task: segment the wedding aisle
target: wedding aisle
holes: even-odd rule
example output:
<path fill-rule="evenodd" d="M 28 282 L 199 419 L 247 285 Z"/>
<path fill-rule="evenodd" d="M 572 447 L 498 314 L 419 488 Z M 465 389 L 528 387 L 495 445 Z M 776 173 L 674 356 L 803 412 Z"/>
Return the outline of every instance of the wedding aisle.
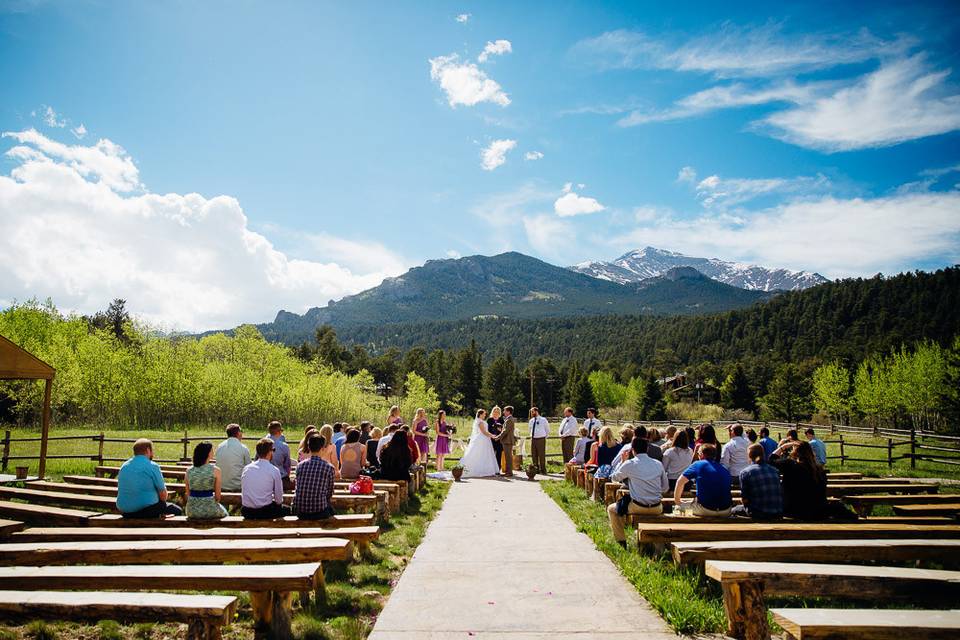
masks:
<path fill-rule="evenodd" d="M 544 640 L 548 638 L 675 639 L 675 634 L 585 535 L 578 533 L 570 520 L 534 482 L 519 480 L 474 479 L 455 484 L 392 594 L 374 628 L 369 640 L 458 638 Z"/>

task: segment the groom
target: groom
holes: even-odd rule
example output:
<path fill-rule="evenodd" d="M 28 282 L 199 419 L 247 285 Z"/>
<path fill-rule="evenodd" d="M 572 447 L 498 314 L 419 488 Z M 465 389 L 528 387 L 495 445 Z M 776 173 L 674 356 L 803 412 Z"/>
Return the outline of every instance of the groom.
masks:
<path fill-rule="evenodd" d="M 503 411 L 504 415 L 504 421 L 501 432 L 498 439 L 502 447 L 503 464 L 504 474 L 507 478 L 512 478 L 513 474 L 513 454 L 515 443 L 515 419 L 513 413 L 515 409 L 511 406 L 506 406 Z"/>

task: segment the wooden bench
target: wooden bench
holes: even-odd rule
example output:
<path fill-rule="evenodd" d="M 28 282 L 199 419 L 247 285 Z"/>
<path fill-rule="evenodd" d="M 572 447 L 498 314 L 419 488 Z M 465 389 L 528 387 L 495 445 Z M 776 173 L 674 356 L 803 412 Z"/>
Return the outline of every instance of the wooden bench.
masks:
<path fill-rule="evenodd" d="M 835 638 L 882 640 L 901 640 L 905 638 L 922 638 L 926 640 L 954 640 L 960 636 L 960 610 L 916 610 L 838 609 L 798 609 L 776 608 L 770 610 L 774 619 L 790 638 L 797 640 L 825 640 Z"/>
<path fill-rule="evenodd" d="M 851 598 L 883 601 L 898 600 L 953 603 L 960 601 L 960 572 L 924 569 L 875 566 L 766 562 L 715 561 L 707 560 L 704 570 L 707 576 L 721 583 L 728 622 L 727 634 L 737 638 L 749 640 L 769 639 L 764 595 Z"/>
<path fill-rule="evenodd" d="M 838 539 L 816 540 L 805 539 L 801 540 L 745 540 L 690 542 L 675 542 L 671 544 L 673 560 L 680 565 L 701 564 L 708 560 L 749 561 L 761 558 L 766 561 L 790 562 L 801 558 L 805 562 L 828 563 L 898 563 L 931 562 L 953 567 L 960 566 L 960 540 L 946 539 Z M 13 540 L 24 534 L 14 534 Z"/>
<path fill-rule="evenodd" d="M 53 526 L 84 526 L 90 518 L 103 515 L 97 512 L 86 511 L 0 500 L 0 517 L 10 518 L 30 524 L 41 524 Z"/>
<path fill-rule="evenodd" d="M 32 504 L 43 505 L 51 505 L 70 508 L 93 509 L 100 509 L 111 512 L 117 512 L 115 497 L 96 496 L 47 491 L 38 491 L 27 489 L 0 486 L 0 498 L 5 500 L 18 499 L 26 501 Z"/>
<path fill-rule="evenodd" d="M 337 514 L 326 520 L 300 520 L 293 516 L 269 520 L 251 520 L 236 516 L 228 516 L 219 520 L 206 522 L 206 521 L 189 520 L 184 516 L 150 519 L 127 519 L 115 514 L 89 514 L 95 517 L 83 523 L 99 527 L 186 527 L 190 528 L 227 527 L 273 528 L 278 527 L 303 528 L 323 528 L 336 529 L 350 527 L 371 526 L 375 524 L 375 516 L 371 514 Z"/>
<path fill-rule="evenodd" d="M 38 481 L 29 482 L 28 488 L 35 491 L 40 491 L 81 495 L 116 498 L 117 492 L 117 484 L 107 486 L 78 484 L 62 482 Z M 179 493 L 175 490 L 168 486 L 168 491 L 171 495 L 170 500 L 174 500 L 174 494 Z"/>
<path fill-rule="evenodd" d="M 6 538 L 15 533 L 21 531 L 25 528 L 25 524 L 23 522 L 11 520 L 6 520 L 0 519 L 0 538 Z"/>
<path fill-rule="evenodd" d="M 292 593 L 315 592 L 318 602 L 325 601 L 325 585 L 320 562 L 309 563 L 258 565 L 153 565 L 10 567 L 0 567 L 0 589 L 35 590 L 53 590 L 112 589 L 137 591 L 159 589 L 202 591 L 250 591 L 255 628 L 268 630 L 265 636 L 280 639 L 292 637 L 290 628 Z"/>
<path fill-rule="evenodd" d="M 960 494 L 919 494 L 909 495 L 882 493 L 880 494 L 867 494 L 847 495 L 842 497 L 843 501 L 852 507 L 861 515 L 869 515 L 875 505 L 922 504 L 953 503 L 960 502 Z"/>
<path fill-rule="evenodd" d="M 165 478 L 180 480 L 184 479 L 186 475 L 186 468 L 166 468 L 160 467 L 161 475 Z M 120 467 L 112 466 L 96 466 L 94 470 L 95 476 L 102 477 L 116 478 L 120 470 Z"/>
<path fill-rule="evenodd" d="M 27 591 L 0 591 L 0 615 L 6 619 L 82 620 L 95 621 L 106 619 L 118 619 L 127 622 L 154 622 L 158 620 L 187 623 L 187 640 L 217 640 L 221 637 L 220 627 L 232 623 L 237 607 L 237 597 L 228 596 L 167 594 L 163 593 L 148 593 Z"/>
<path fill-rule="evenodd" d="M 956 496 L 957 502 L 953 503 L 929 504 L 914 504 L 894 505 L 893 509 L 896 514 L 902 516 L 918 517 L 925 516 L 944 516 L 956 518 L 960 515 L 960 496 Z"/>
<path fill-rule="evenodd" d="M 900 484 L 881 483 L 873 484 L 833 484 L 827 483 L 827 495 L 831 497 L 843 497 L 849 495 L 858 495 L 872 493 L 886 494 L 895 493 L 915 495 L 916 494 L 936 494 L 939 490 L 939 484 L 910 484 L 906 483 Z"/>

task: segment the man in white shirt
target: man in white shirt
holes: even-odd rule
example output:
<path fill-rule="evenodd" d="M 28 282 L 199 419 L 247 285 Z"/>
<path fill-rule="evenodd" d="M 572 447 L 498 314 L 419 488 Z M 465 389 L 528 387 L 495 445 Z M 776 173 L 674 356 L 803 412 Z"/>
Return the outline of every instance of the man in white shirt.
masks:
<path fill-rule="evenodd" d="M 532 465 L 537 469 L 538 473 L 547 474 L 546 461 L 546 439 L 549 434 L 549 425 L 547 420 L 540 415 L 537 407 L 531 408 L 531 420 L 529 421 L 531 441 L 531 451 Z"/>
<path fill-rule="evenodd" d="M 584 422 L 584 426 L 588 428 L 588 435 L 592 440 L 597 440 L 599 436 L 599 431 L 603 426 L 603 422 L 596 418 L 597 412 L 596 408 L 587 408 L 587 417 Z"/>
<path fill-rule="evenodd" d="M 251 463 L 250 452 L 242 442 L 243 435 L 241 428 L 238 424 L 229 424 L 226 429 L 227 439 L 219 444 L 216 451 L 216 465 L 221 471 L 221 488 L 223 492 L 237 492 L 241 490 L 241 475 L 245 466 Z"/>
<path fill-rule="evenodd" d="M 562 454 L 564 463 L 570 462 L 573 457 L 574 448 L 579 426 L 577 420 L 571 407 L 564 408 L 564 417 L 559 428 L 559 434 L 561 441 Z"/>
<path fill-rule="evenodd" d="M 256 445 L 257 459 L 243 468 L 241 479 L 242 503 L 241 514 L 248 519 L 274 519 L 290 514 L 290 509 L 283 504 L 284 496 L 281 472 L 272 462 L 274 443 L 270 438 L 262 438 Z"/>
<path fill-rule="evenodd" d="M 622 547 L 626 548 L 625 533 L 626 517 L 631 514 L 644 515 L 662 515 L 662 495 L 669 490 L 669 483 L 662 464 L 647 455 L 648 441 L 644 438 L 636 435 L 630 444 L 635 456 L 621 463 L 611 475 L 611 481 L 624 482 L 629 490 L 629 497 L 625 497 L 609 506 L 607 510 L 612 531 L 615 538 Z"/>
<path fill-rule="evenodd" d="M 729 427 L 730 439 L 723 447 L 720 463 L 730 472 L 733 484 L 739 485 L 739 473 L 750 464 L 747 453 L 750 443 L 743 435 L 743 427 L 738 422 Z"/>

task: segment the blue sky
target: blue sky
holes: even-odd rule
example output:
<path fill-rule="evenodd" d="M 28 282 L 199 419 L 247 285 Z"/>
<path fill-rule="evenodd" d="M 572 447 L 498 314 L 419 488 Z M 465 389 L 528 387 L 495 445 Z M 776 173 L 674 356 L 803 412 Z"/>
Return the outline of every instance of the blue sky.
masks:
<path fill-rule="evenodd" d="M 280 307 L 298 312 L 375 284 L 427 259 L 518 250 L 560 265 L 615 257 L 632 248 L 650 245 L 702 256 L 813 270 L 834 278 L 941 266 L 960 262 L 960 79 L 956 4 L 813 3 L 783 8 L 766 4 L 561 3 L 66 2 L 0 1 L 0 132 L 0 303 L 50 295 L 61 307 L 88 312 L 121 295 L 148 320 L 173 328 L 197 329 L 270 319 Z M 29 247 L 45 246 L 47 259 Z"/>

